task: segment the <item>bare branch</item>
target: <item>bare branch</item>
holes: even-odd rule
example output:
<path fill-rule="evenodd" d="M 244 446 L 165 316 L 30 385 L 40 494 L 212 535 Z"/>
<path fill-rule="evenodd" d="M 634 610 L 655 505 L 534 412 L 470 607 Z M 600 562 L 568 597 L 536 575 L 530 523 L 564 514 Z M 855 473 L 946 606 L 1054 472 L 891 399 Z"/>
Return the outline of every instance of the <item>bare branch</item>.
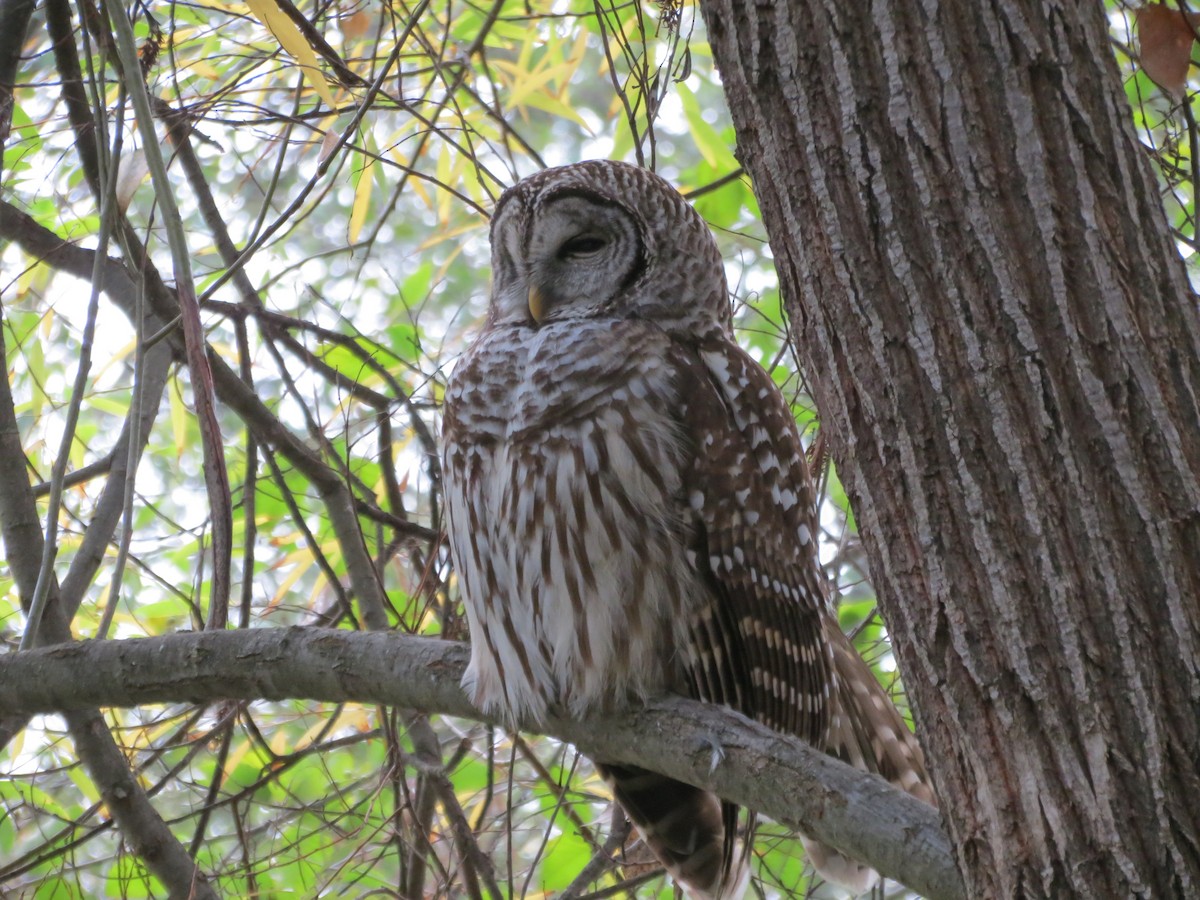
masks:
<path fill-rule="evenodd" d="M 153 872 L 170 888 L 172 898 L 217 898 L 205 876 L 154 809 L 143 787 L 133 774 L 100 713 L 84 704 L 73 704 L 66 717 L 77 752 L 126 839 Z M 0 497 L 0 522 L 8 561 L 26 609 L 38 577 L 38 563 L 45 544 L 37 519 L 37 512 L 27 474 L 8 379 L 0 378 Z M 61 600 L 56 577 L 49 573 L 47 602 L 36 637 L 40 642 L 62 646 L 71 640 L 70 622 Z M 1 714 L 0 740 L 6 740 L 25 724 L 20 717 Z M 0 339 L 0 368 L 7 372 L 3 343 Z"/>
<path fill-rule="evenodd" d="M 3 153 L 10 131 L 14 101 L 15 80 L 21 57 L 21 52 L 35 5 L 34 0 L 17 0 L 0 5 L 0 173 L 3 173 Z"/>
<path fill-rule="evenodd" d="M 188 367 L 190 372 L 204 460 L 204 479 L 209 501 L 213 540 L 212 549 L 213 560 L 208 627 L 223 628 L 227 621 L 231 576 L 232 540 L 232 500 L 224 454 L 224 442 L 217 417 L 211 370 L 191 272 L 190 255 L 183 223 L 161 153 L 152 117 L 150 100 L 134 43 L 133 27 L 124 9 L 113 9 L 111 18 L 126 85 L 136 113 L 137 126 L 142 133 L 144 157 L 149 168 L 172 256 L 176 283 L 176 298 L 180 308 Z"/>
<path fill-rule="evenodd" d="M 381 633 L 361 633 L 296 628 L 186 634 L 126 641 L 87 642 L 46 648 L 0 658 L 0 683 L 15 687 L 0 694 L 0 714 L 45 712 L 80 706 L 123 706 L 159 702 L 306 698 L 328 702 L 350 701 L 393 705 L 485 721 L 490 718 L 471 705 L 458 686 L 469 652 L 464 644 Z M 651 769 L 702 787 L 839 848 L 930 898 L 958 898 L 964 896 L 949 842 L 941 826 L 937 811 L 882 781 L 721 707 L 671 697 L 658 699 L 626 715 L 574 721 L 557 717 L 529 728 L 571 742 L 590 757 Z"/>
<path fill-rule="evenodd" d="M 344 479 L 277 418 L 254 391 L 218 354 L 207 348 L 217 397 L 240 416 L 259 441 L 273 447 L 314 483 L 328 511 L 329 519 L 345 556 L 348 574 L 363 610 L 364 619 L 372 629 L 387 627 L 384 593 L 363 540 L 357 516 L 359 506 Z M 0 237 L 16 241 L 29 253 L 58 268 L 84 278 L 90 277 L 94 252 L 65 241 L 10 204 L 0 201 Z M 133 299 L 137 288 L 120 260 L 109 258 L 105 266 L 105 293 L 128 315 L 133 315 Z M 363 512 L 417 537 L 431 536 L 418 526 L 398 520 L 375 508 Z M 157 310 L 170 309 L 170 298 L 157 295 L 162 282 L 152 277 L 145 287 Z M 180 335 L 171 334 L 170 339 L 175 358 L 182 359 L 183 351 Z"/>

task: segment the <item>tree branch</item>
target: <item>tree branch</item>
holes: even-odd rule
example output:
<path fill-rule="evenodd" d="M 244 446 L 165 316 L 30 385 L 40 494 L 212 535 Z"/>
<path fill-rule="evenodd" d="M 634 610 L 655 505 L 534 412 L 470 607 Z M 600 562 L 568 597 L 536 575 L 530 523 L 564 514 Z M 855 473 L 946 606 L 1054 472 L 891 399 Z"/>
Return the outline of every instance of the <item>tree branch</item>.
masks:
<path fill-rule="evenodd" d="M 160 702 L 307 698 L 322 701 L 380 703 L 486 721 L 490 719 L 471 705 L 458 686 L 469 652 L 464 644 L 385 633 L 360 633 L 294 627 L 68 644 L 0 657 L 0 714 L 47 712 L 91 706 L 125 706 Z M 794 738 L 781 735 L 724 708 L 672 697 L 659 699 L 624 715 L 577 721 L 559 718 L 521 725 L 573 743 L 592 758 L 644 767 L 703 787 L 834 846 L 930 898 L 964 897 L 951 848 L 936 811 L 875 777 L 853 769 Z"/>
<path fill-rule="evenodd" d="M 0 5 L 0 175 L 3 171 L 4 150 L 10 133 L 15 98 L 16 76 L 21 60 L 21 52 L 35 5 L 35 0 L 13 0 Z"/>
<path fill-rule="evenodd" d="M 366 622 L 374 629 L 387 628 L 385 596 L 363 540 L 357 516 L 360 507 L 375 520 L 382 520 L 406 534 L 424 538 L 432 535 L 411 523 L 395 521 L 380 510 L 368 508 L 364 501 L 357 500 L 339 473 L 329 466 L 272 413 L 263 401 L 211 347 L 207 348 L 217 397 L 239 416 L 260 441 L 274 448 L 314 483 L 328 512 L 329 520 L 345 556 L 349 579 L 363 609 Z M 26 252 L 57 268 L 85 279 L 90 278 L 94 251 L 66 241 L 36 222 L 30 215 L 0 200 L 0 238 L 16 241 Z M 104 269 L 105 294 L 129 317 L 135 316 L 132 300 L 138 288 L 119 259 L 109 258 Z M 147 295 L 162 319 L 178 311 L 156 276 L 146 282 Z M 175 359 L 183 359 L 182 336 L 171 334 L 170 344 Z"/>
<path fill-rule="evenodd" d="M 224 442 L 218 419 L 206 341 L 191 271 L 191 256 L 184 225 L 157 138 L 149 95 L 138 59 L 132 22 L 122 7 L 111 11 L 110 18 L 127 90 L 136 113 L 137 126 L 142 136 L 144 157 L 150 174 L 172 258 L 187 361 L 193 392 L 193 401 L 201 439 L 204 480 L 209 503 L 212 540 L 212 573 L 207 624 L 209 628 L 224 628 L 227 622 L 230 590 L 233 535 L 231 492 L 224 452 Z"/>
<path fill-rule="evenodd" d="M 215 900 L 217 896 L 204 875 L 152 807 L 147 794 L 129 768 L 98 710 L 74 703 L 66 718 L 76 750 L 129 845 L 170 890 L 170 897 Z M 0 524 L 8 562 L 20 593 L 23 607 L 28 610 L 44 542 L 28 477 L 8 379 L 0 377 Z M 37 639 L 61 648 L 72 639 L 70 620 L 63 607 L 56 579 L 51 571 L 47 606 L 37 633 Z M 0 737 L 6 739 L 24 722 L 0 714 Z M 3 340 L 0 336 L 0 369 L 8 372 Z M 11 683 L 0 679 L 7 689 Z"/>

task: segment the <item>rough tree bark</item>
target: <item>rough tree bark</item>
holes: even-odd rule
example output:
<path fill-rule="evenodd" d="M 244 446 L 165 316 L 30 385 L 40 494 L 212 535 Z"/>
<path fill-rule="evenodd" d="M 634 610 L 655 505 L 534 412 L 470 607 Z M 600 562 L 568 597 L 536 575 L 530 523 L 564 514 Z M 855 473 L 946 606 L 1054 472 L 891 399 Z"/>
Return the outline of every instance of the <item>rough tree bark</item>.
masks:
<path fill-rule="evenodd" d="M 905 0 L 862 4 L 815 0 L 759 4 L 706 0 L 701 4 L 732 108 L 741 159 L 753 177 L 800 352 L 863 534 L 969 896 L 1195 897 L 1200 895 L 1200 326 L 1108 48 L 1103 4 L 1016 0 L 950 4 Z"/>

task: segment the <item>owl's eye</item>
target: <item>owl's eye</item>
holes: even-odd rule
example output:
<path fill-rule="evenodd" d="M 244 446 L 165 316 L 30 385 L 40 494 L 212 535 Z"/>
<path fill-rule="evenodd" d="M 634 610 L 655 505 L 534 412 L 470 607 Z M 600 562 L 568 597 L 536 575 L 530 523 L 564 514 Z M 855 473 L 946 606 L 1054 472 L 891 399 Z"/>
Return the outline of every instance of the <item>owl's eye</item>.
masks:
<path fill-rule="evenodd" d="M 557 253 L 558 259 L 568 259 L 593 254 L 605 246 L 606 240 L 602 237 L 592 234 L 583 234 L 570 239 L 562 244 Z"/>

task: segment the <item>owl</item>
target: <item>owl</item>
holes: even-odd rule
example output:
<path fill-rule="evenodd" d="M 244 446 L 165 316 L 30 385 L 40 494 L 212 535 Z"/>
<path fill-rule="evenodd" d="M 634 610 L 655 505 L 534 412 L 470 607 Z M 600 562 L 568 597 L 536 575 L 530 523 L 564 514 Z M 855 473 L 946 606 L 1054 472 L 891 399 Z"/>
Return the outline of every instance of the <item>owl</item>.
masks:
<path fill-rule="evenodd" d="M 471 658 L 462 685 L 482 710 L 511 723 L 615 711 L 667 691 L 724 705 L 875 773 L 932 802 L 920 749 L 892 703 L 836 623 L 818 558 L 815 492 L 794 418 L 772 378 L 735 342 L 722 259 L 705 222 L 672 186 L 648 170 L 618 162 L 592 161 L 542 171 L 504 192 L 491 219 L 492 285 L 486 325 L 454 370 L 445 394 L 443 464 L 451 554 L 470 624 Z M 713 794 L 644 770 L 595 760 L 621 806 L 665 867 L 691 896 L 730 898 L 744 891 L 752 818 Z M 860 892 L 875 882 L 875 872 L 814 841 L 805 844 L 820 872 Z"/>

